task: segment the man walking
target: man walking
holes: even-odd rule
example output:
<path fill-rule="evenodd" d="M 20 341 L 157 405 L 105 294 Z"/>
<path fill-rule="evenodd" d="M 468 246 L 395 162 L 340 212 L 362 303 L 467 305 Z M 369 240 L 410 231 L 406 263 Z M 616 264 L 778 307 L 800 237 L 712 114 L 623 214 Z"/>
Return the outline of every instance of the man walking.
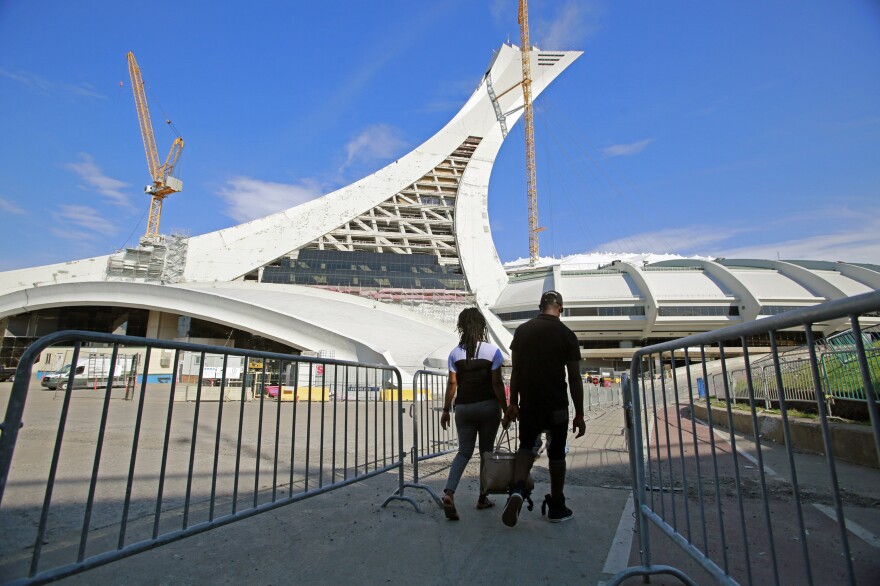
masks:
<path fill-rule="evenodd" d="M 524 500 L 531 498 L 526 488 L 526 481 L 534 461 L 533 449 L 540 434 L 545 431 L 551 436 L 547 447 L 551 488 L 542 505 L 542 515 L 546 511 L 550 522 L 563 522 L 574 515 L 566 506 L 563 490 L 566 470 L 565 450 L 568 427 L 568 398 L 566 390 L 566 373 L 568 380 L 567 385 L 575 410 L 572 428 L 578 438 L 584 435 L 586 428 L 583 416 L 583 387 L 579 369 L 580 349 L 576 336 L 561 320 L 563 301 L 561 294 L 555 291 L 546 291 L 541 297 L 539 307 L 541 313 L 517 328 L 511 345 L 512 355 L 512 367 L 509 404 L 505 417 L 507 421 L 519 420 L 519 446 L 515 456 L 514 482 L 502 516 L 503 523 L 510 527 L 515 526 Z"/>

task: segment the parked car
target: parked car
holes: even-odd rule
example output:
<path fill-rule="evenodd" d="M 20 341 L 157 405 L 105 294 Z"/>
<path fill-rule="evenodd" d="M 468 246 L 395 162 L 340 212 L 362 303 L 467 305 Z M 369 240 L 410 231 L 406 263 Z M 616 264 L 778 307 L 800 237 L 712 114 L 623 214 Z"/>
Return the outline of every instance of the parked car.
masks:
<path fill-rule="evenodd" d="M 7 367 L 3 366 L 5 367 L 0 367 L 0 382 L 9 381 L 14 380 L 14 376 L 16 371 L 16 367 Z"/>

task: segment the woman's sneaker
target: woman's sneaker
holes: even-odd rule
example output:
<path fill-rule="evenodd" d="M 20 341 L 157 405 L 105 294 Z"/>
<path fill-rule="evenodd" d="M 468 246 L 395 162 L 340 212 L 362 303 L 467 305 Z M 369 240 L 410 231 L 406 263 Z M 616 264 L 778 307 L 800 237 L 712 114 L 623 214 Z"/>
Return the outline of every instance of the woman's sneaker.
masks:
<path fill-rule="evenodd" d="M 557 523 L 565 521 L 573 517 L 573 512 L 565 506 L 565 500 L 564 496 L 560 498 L 558 502 L 552 499 L 551 495 L 547 494 L 542 504 L 541 511 L 542 515 L 546 515 L 550 522 Z"/>

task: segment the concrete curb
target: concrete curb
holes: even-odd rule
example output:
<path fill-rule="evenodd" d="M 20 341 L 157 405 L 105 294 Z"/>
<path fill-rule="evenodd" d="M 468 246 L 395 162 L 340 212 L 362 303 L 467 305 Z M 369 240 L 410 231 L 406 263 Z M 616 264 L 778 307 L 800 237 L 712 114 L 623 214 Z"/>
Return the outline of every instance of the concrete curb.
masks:
<path fill-rule="evenodd" d="M 872 427 L 846 423 L 828 422 L 835 459 L 867 467 L 880 468 L 880 461 L 874 445 Z M 825 454 L 821 424 L 817 421 L 789 417 L 792 446 L 795 451 L 818 454 Z M 781 415 L 765 413 L 757 413 L 758 431 L 761 438 L 781 445 L 785 444 Z M 754 433 L 751 413 L 731 409 L 734 431 L 749 435 Z M 713 425 L 720 428 L 729 429 L 728 415 L 726 409 L 711 406 Z M 707 406 L 694 403 L 694 415 L 705 422 L 708 418 Z M 689 407 L 684 410 L 689 411 Z"/>

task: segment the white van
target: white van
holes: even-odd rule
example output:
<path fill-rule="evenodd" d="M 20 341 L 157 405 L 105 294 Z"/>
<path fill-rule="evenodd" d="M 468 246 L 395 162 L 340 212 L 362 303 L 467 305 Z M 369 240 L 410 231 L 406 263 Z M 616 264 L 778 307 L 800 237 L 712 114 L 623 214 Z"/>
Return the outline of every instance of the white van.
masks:
<path fill-rule="evenodd" d="M 110 372 L 111 356 L 107 355 L 93 355 L 78 359 L 74 373 L 73 388 L 105 387 L 108 380 L 112 378 L 112 386 L 125 386 L 135 374 L 134 369 L 135 360 L 133 356 L 119 355 L 112 373 Z M 71 364 L 68 364 L 58 371 L 44 375 L 41 384 L 51 390 L 66 390 L 70 380 Z"/>
<path fill-rule="evenodd" d="M 57 381 L 63 378 L 68 378 L 71 365 L 68 364 L 56 371 L 44 374 L 40 382 L 41 386 L 45 387 L 49 387 L 49 384 L 53 383 L 57 386 Z M 52 388 L 56 388 L 54 385 Z"/>

